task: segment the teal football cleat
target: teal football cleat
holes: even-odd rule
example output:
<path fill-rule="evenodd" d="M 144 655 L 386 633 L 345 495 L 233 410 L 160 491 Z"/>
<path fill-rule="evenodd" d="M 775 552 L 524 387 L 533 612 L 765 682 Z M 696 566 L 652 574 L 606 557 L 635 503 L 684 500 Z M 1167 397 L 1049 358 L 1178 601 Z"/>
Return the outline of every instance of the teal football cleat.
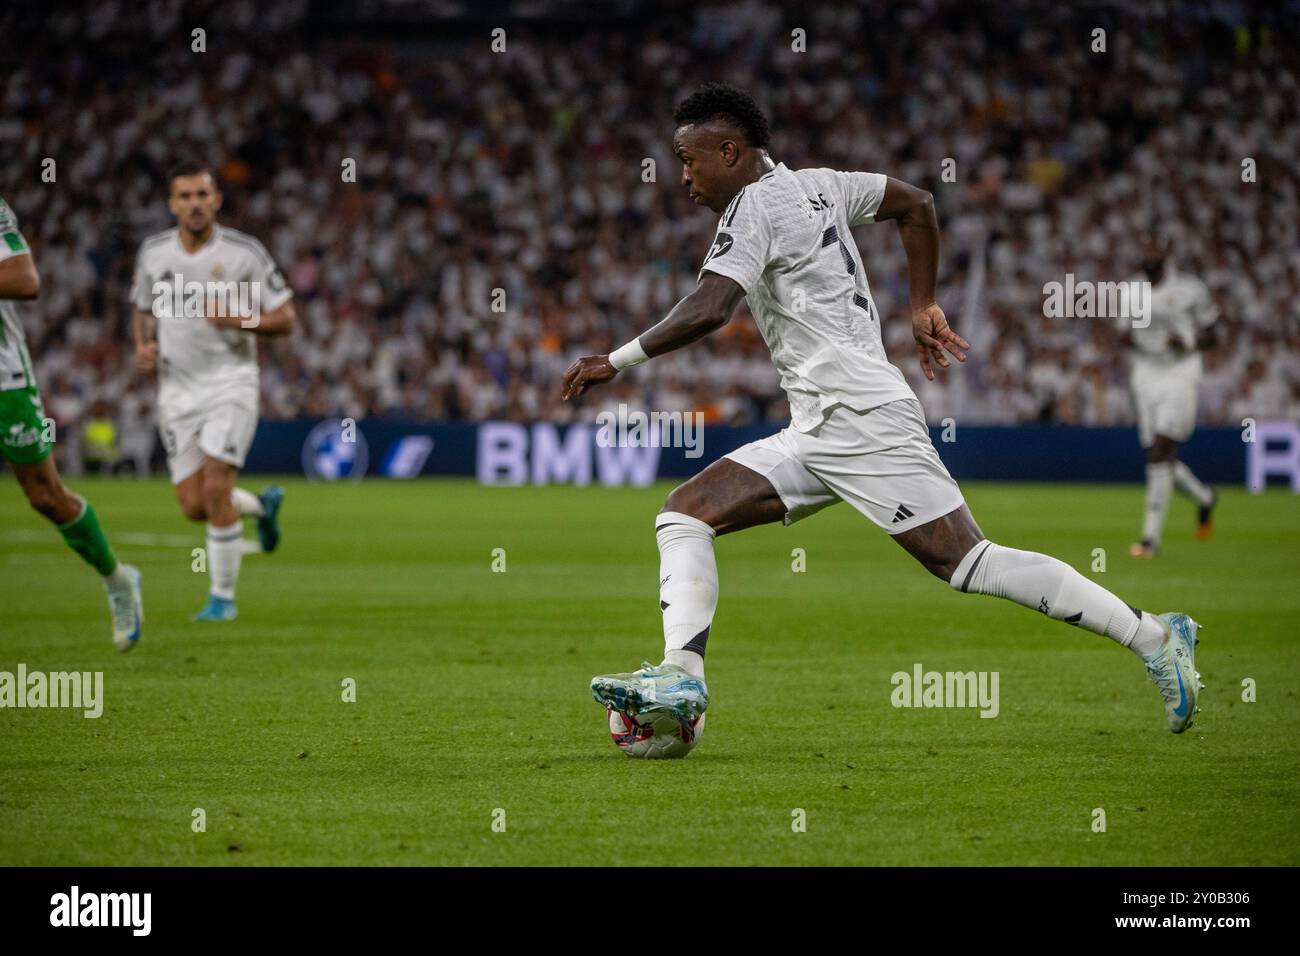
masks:
<path fill-rule="evenodd" d="M 593 678 L 590 685 L 593 698 L 608 708 L 630 716 L 646 713 L 667 712 L 689 721 L 703 714 L 709 703 L 707 688 L 703 679 L 694 677 L 680 667 L 672 664 L 653 665 L 646 662 L 637 672 L 603 675 Z"/>
<path fill-rule="evenodd" d="M 259 497 L 263 507 L 263 515 L 257 520 L 257 529 L 260 545 L 263 552 L 268 553 L 273 552 L 278 546 L 281 536 L 278 520 L 278 514 L 284 499 L 283 489 L 279 486 L 270 486 L 263 491 Z"/>
<path fill-rule="evenodd" d="M 234 621 L 237 616 L 237 610 L 234 601 L 218 597 L 214 595 L 209 595 L 207 604 L 198 612 L 192 616 L 192 621 Z"/>
<path fill-rule="evenodd" d="M 1195 668 L 1194 658 L 1200 626 L 1186 614 L 1170 612 L 1154 616 L 1166 632 L 1166 639 L 1160 649 L 1145 659 L 1148 676 L 1159 688 L 1163 699 L 1170 730 L 1177 735 L 1191 726 L 1193 715 L 1200 710 L 1197 706 L 1198 691 L 1204 686 Z"/>
<path fill-rule="evenodd" d="M 126 652 L 134 648 L 138 642 L 142 630 L 143 612 L 141 589 L 141 572 L 133 566 L 121 564 L 127 580 L 122 584 L 114 584 L 105 579 L 105 587 L 109 601 L 113 630 L 113 644 L 119 651 Z"/>

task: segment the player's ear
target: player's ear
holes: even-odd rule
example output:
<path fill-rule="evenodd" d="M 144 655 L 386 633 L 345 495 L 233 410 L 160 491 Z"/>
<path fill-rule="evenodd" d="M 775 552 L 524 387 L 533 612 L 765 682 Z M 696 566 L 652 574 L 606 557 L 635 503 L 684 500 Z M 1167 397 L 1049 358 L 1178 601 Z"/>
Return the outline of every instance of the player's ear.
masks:
<path fill-rule="evenodd" d="M 737 143 L 732 140 L 723 140 L 720 145 L 720 154 L 724 164 L 729 167 L 733 166 L 739 161 L 740 155 L 740 149 Z"/>

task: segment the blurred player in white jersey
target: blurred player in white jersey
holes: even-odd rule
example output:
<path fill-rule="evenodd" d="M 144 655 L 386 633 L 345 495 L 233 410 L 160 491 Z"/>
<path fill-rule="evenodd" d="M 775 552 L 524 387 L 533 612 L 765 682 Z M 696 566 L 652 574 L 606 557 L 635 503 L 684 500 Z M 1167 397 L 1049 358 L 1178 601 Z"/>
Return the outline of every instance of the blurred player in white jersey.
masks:
<path fill-rule="evenodd" d="M 295 321 L 292 293 L 265 247 L 252 237 L 215 222 L 223 199 L 209 167 L 189 162 L 176 167 L 168 178 L 170 210 L 178 226 L 146 238 L 139 249 L 132 291 L 137 369 L 159 375 L 159 427 L 181 510 L 192 521 L 207 521 L 207 560 L 210 583 L 209 599 L 194 620 L 223 621 L 236 618 L 235 590 L 243 549 L 243 516 L 256 517 L 262 551 L 272 552 L 280 541 L 278 514 L 284 494 L 274 485 L 258 495 L 236 486 L 236 480 L 254 436 L 260 402 L 256 336 L 289 334 Z"/>
<path fill-rule="evenodd" d="M 881 324 L 850 227 L 894 219 L 907 257 L 912 328 L 926 378 L 949 366 L 948 353 L 963 362 L 968 344 L 951 329 L 935 298 L 940 235 L 930 193 L 882 174 L 814 169 L 792 170 L 770 159 L 768 121 L 749 93 L 724 84 L 708 84 L 678 106 L 673 146 L 691 199 L 721 215 L 717 233 L 699 274 L 699 285 L 658 324 L 609 355 L 579 357 L 564 374 L 563 397 L 573 398 L 619 374 L 620 370 L 689 344 L 724 325 L 744 297 L 778 368 L 792 411 L 792 423 L 781 432 L 733 451 L 672 492 L 656 520 L 665 660 L 636 672 L 596 676 L 590 687 L 596 700 L 623 714 L 662 711 L 691 720 L 708 707 L 703 657 L 719 595 L 714 536 L 770 522 L 792 523 L 843 500 L 894 539 L 929 571 L 958 591 L 1004 597 L 1062 622 L 1101 634 L 1137 654 L 1160 689 L 1170 730 L 1179 734 L 1190 724 L 1199 688 L 1193 658 L 1198 625 L 1185 614 L 1144 614 L 1056 558 L 999 545 L 984 537 L 931 442 L 920 404 L 882 346 Z"/>
<path fill-rule="evenodd" d="M 40 279 L 31 250 L 19 230 L 17 220 L 4 199 L 0 197 L 0 455 L 9 462 L 31 507 L 56 526 L 66 543 L 100 574 L 109 598 L 115 647 L 128 652 L 139 640 L 142 624 L 141 576 L 139 570 L 118 560 L 102 528 L 92 504 L 63 485 L 52 454 L 52 441 L 26 343 L 23 325 L 13 300 L 34 300 L 40 293 Z"/>
<path fill-rule="evenodd" d="M 1202 366 L 1201 352 L 1215 345 L 1214 323 L 1218 313 L 1207 287 L 1198 278 L 1176 272 L 1169 262 L 1169 246 L 1156 236 L 1146 234 L 1141 241 L 1144 274 L 1151 283 L 1149 324 L 1136 328 L 1130 319 L 1121 324 L 1121 338 L 1130 351 L 1131 388 L 1136 410 L 1140 441 L 1146 453 L 1146 495 L 1141 540 L 1130 547 L 1132 557 L 1149 558 L 1158 555 L 1172 488 L 1176 488 L 1193 499 L 1198 508 L 1197 537 L 1207 539 L 1212 529 L 1212 513 L 1218 495 L 1178 459 L 1178 446 L 1188 440 L 1194 431 Z"/>

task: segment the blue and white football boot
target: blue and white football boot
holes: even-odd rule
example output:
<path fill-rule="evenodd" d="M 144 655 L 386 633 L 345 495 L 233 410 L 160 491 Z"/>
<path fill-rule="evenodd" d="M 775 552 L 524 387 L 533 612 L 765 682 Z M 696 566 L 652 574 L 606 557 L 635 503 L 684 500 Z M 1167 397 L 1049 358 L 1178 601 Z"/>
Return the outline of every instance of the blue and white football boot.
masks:
<path fill-rule="evenodd" d="M 207 603 L 201 610 L 192 616 L 191 621 L 216 621 L 223 622 L 236 620 L 237 614 L 237 609 L 234 601 L 213 595 L 209 595 Z"/>
<path fill-rule="evenodd" d="M 637 672 L 602 675 L 593 678 L 590 685 L 593 698 L 608 708 L 630 716 L 656 712 L 667 712 L 689 721 L 703 714 L 709 703 L 707 688 L 703 679 L 695 677 L 676 664 L 653 665 L 647 662 Z"/>
<path fill-rule="evenodd" d="M 139 640 L 142 628 L 143 612 L 141 589 L 141 573 L 135 566 L 120 564 L 126 580 L 120 583 L 111 583 L 107 578 L 104 582 L 109 601 L 113 630 L 113 644 L 119 651 L 126 652 L 134 648 Z"/>
<path fill-rule="evenodd" d="M 1186 614 L 1171 612 L 1154 616 L 1166 633 L 1165 641 L 1157 651 L 1144 659 L 1148 675 L 1158 687 L 1164 702 L 1170 730 L 1177 735 L 1191 726 L 1193 715 L 1200 710 L 1197 706 L 1198 691 L 1203 687 L 1194 662 L 1195 648 L 1199 641 L 1197 634 L 1201 626 Z"/>
<path fill-rule="evenodd" d="M 275 551 L 280 541 L 281 533 L 278 521 L 278 515 L 284 499 L 284 492 L 281 487 L 273 485 L 265 489 L 259 497 L 263 508 L 263 515 L 257 519 L 257 530 L 261 550 L 265 553 L 270 553 Z"/>

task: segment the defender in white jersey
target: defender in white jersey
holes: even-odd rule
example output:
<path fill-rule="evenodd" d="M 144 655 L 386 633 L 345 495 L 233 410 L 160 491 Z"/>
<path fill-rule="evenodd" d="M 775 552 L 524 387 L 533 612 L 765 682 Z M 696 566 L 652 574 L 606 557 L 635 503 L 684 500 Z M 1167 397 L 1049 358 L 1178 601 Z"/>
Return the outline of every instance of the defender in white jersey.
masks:
<path fill-rule="evenodd" d="M 193 617 L 197 620 L 231 620 L 236 617 L 235 590 L 243 550 L 242 517 L 256 516 L 262 550 L 272 552 L 280 540 L 278 516 L 284 493 L 275 485 L 258 495 L 234 486 L 256 431 L 259 396 L 256 336 L 289 334 L 295 321 L 292 293 L 265 247 L 251 236 L 216 224 L 222 197 L 209 168 L 189 162 L 174 169 L 169 177 L 169 206 L 178 226 L 146 238 L 139 249 L 132 290 L 137 369 L 159 375 L 159 426 L 180 508 L 189 520 L 207 522 L 207 555 L 211 589 L 206 605 Z"/>
<path fill-rule="evenodd" d="M 656 521 L 665 652 L 662 664 L 592 679 L 595 700 L 623 714 L 664 711 L 690 721 L 709 704 L 702 663 L 719 592 L 713 537 L 772 521 L 791 523 L 838 501 L 846 501 L 887 533 L 931 572 L 958 590 L 1007 598 L 1063 622 L 1102 634 L 1137 653 L 1162 692 L 1169 729 L 1178 734 L 1189 727 L 1199 687 L 1193 659 L 1198 625 L 1185 614 L 1145 615 L 1057 559 L 994 544 L 983 535 L 930 441 L 921 407 L 899 371 L 888 362 L 863 264 L 849 230 L 856 225 L 894 219 L 907 255 L 913 331 L 923 372 L 929 379 L 970 347 L 949 326 L 935 299 L 939 238 L 931 194 L 882 174 L 789 169 L 768 157 L 768 122 L 748 93 L 725 84 L 709 84 L 685 100 L 676 110 L 674 145 L 691 198 L 720 214 L 718 230 L 700 273 L 699 284 L 662 322 L 609 355 L 579 357 L 564 374 L 563 398 L 574 398 L 626 368 L 693 342 L 723 326 L 744 296 L 771 352 L 793 411 L 790 427 L 723 457 L 671 493 Z"/>
<path fill-rule="evenodd" d="M 118 560 L 102 529 L 92 504 L 63 485 L 53 455 L 54 423 L 46 417 L 15 300 L 34 300 L 39 296 L 41 282 L 30 247 L 18 228 L 17 219 L 4 199 L 0 197 L 0 458 L 9 462 L 31 507 L 57 527 L 67 544 L 101 575 L 109 600 L 114 645 L 121 651 L 130 651 L 139 640 L 142 626 L 141 576 L 139 570 Z"/>
<path fill-rule="evenodd" d="M 1178 446 L 1189 439 L 1194 431 L 1202 366 L 1201 352 L 1215 345 L 1214 327 L 1218 311 L 1205 284 L 1191 275 L 1176 272 L 1169 263 L 1169 246 L 1155 235 L 1142 237 L 1143 272 L 1151 283 L 1150 322 L 1139 329 L 1126 319 L 1120 326 L 1122 340 L 1129 349 L 1131 386 L 1138 422 L 1139 437 L 1146 454 L 1146 492 L 1142 537 L 1128 551 L 1133 557 L 1148 558 L 1158 555 L 1172 487 L 1193 498 L 1198 508 L 1197 538 L 1208 538 L 1212 529 L 1212 513 L 1218 495 L 1200 481 L 1178 457 Z"/>

